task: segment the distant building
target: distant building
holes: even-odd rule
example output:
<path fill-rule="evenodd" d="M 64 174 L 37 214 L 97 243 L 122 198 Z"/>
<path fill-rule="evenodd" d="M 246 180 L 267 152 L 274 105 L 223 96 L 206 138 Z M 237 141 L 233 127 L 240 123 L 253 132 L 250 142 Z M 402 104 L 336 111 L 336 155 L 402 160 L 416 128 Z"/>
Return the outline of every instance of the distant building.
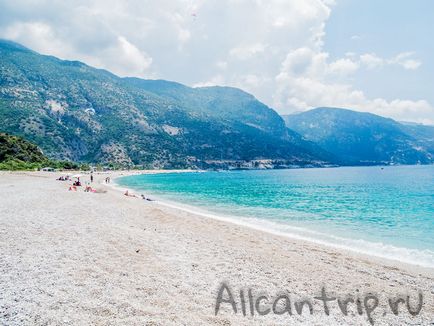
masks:
<path fill-rule="evenodd" d="M 55 172 L 56 170 L 54 168 L 50 167 L 45 167 L 41 169 L 41 171 L 48 172 Z"/>

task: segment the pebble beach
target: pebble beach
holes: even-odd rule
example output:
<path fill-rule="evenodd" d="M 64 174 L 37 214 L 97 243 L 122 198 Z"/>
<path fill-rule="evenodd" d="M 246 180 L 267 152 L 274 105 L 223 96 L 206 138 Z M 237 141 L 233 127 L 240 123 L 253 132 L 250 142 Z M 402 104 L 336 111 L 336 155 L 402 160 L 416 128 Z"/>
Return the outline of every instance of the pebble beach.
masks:
<path fill-rule="evenodd" d="M 69 181 L 56 181 L 59 173 L 41 172 L 0 172 L 0 325 L 325 325 L 429 325 L 434 323 L 434 270 L 381 259 L 273 234 L 234 223 L 208 218 L 162 205 L 157 201 L 144 201 L 137 192 L 136 197 L 124 196 L 124 190 L 105 184 L 104 180 L 109 175 L 112 179 L 132 172 L 115 172 L 108 174 L 94 174 L 93 192 L 87 193 L 80 187 L 75 191 L 68 191 Z M 216 315 L 216 304 L 223 283 L 230 290 L 237 312 L 229 301 L 227 289 Z M 273 307 L 273 303 L 283 292 L 290 300 L 291 312 L 277 313 L 283 311 L 282 300 Z M 314 298 L 321 295 L 322 288 L 336 300 L 328 302 L 328 315 L 324 308 L 324 302 Z M 336 299 L 354 298 L 354 304 L 350 303 L 345 316 Z M 306 306 L 300 315 L 294 304 L 303 300 L 311 301 L 312 314 Z M 404 301 L 395 315 L 389 302 L 402 297 Z M 423 299 L 422 309 L 413 316 L 406 307 L 406 299 L 412 311 L 416 310 L 420 293 Z M 374 300 L 364 301 L 369 294 L 378 298 L 378 304 L 368 317 L 367 310 L 373 307 Z M 254 308 L 255 302 L 261 296 L 258 309 Z M 141 171 L 133 173 L 155 173 L 155 171 Z M 361 313 L 356 304 L 360 300 Z M 249 292 L 253 300 L 251 309 Z"/>

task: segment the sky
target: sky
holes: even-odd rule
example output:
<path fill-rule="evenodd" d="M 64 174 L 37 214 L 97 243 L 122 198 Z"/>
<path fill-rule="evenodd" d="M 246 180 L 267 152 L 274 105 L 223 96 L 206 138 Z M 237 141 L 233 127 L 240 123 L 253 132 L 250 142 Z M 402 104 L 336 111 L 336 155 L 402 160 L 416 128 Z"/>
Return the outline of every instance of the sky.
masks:
<path fill-rule="evenodd" d="M 36 51 L 65 59 L 82 61 L 90 65 L 109 70 L 121 76 L 134 76 L 151 79 L 163 79 L 177 81 L 194 87 L 216 85 L 234 86 L 249 92 L 280 113 L 285 114 L 302 111 L 321 106 L 341 107 L 373 113 L 403 121 L 434 124 L 434 43 L 431 39 L 434 28 L 434 1 L 428 0 L 367 0 L 363 1 L 351 0 L 130 0 L 126 1 L 104 0 L 0 0 L 0 37 L 18 42 Z"/>

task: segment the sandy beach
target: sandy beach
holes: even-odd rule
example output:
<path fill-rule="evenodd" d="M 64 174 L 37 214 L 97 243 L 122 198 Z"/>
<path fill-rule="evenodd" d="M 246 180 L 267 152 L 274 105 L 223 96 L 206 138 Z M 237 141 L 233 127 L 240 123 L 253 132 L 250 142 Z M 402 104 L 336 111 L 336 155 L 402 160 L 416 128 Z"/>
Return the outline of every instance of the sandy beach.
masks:
<path fill-rule="evenodd" d="M 393 325 L 429 325 L 434 323 L 434 270 L 376 258 L 276 235 L 227 222 L 206 218 L 138 198 L 124 196 L 122 192 L 102 182 L 108 174 L 94 174 L 97 193 L 85 193 L 81 188 L 77 192 L 68 191 L 69 183 L 55 180 L 60 174 L 47 172 L 0 172 L 0 325 L 272 325 Z M 313 297 L 319 297 L 323 288 L 327 291 L 328 296 L 343 300 L 350 297 L 356 302 L 348 304 L 347 317 L 336 300 L 327 301 L 329 315 L 325 313 L 324 302 Z M 215 314 L 218 293 L 222 288 L 222 283 L 227 285 L 236 304 L 237 314 L 229 302 L 222 302 L 219 311 Z M 273 308 L 273 301 L 284 293 L 291 301 L 291 313 L 275 314 L 285 307 L 282 300 Z M 401 296 L 405 302 L 398 308 L 398 315 L 393 314 L 389 300 L 394 302 Z M 307 299 L 312 305 L 312 315 L 307 304 L 300 315 L 294 304 Z M 408 312 L 407 301 L 413 313 L 417 309 L 420 293 L 423 299 L 422 310 L 413 316 Z M 249 292 L 254 300 L 263 295 L 258 309 L 250 307 Z M 374 295 L 379 301 L 368 317 L 366 310 L 374 306 Z M 246 302 L 243 310 L 240 289 Z M 120 172 L 109 174 L 113 180 Z M 269 313 L 261 316 L 258 311 L 266 312 L 269 308 Z M 228 291 L 224 290 L 224 298 L 228 299 Z"/>

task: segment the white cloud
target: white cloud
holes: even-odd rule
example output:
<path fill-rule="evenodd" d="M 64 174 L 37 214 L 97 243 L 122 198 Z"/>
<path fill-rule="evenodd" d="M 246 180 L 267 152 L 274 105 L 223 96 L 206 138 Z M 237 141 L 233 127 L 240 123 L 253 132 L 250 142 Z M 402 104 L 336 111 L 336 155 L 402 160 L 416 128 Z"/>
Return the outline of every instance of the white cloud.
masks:
<path fill-rule="evenodd" d="M 81 60 L 91 65 L 110 70 L 122 76 L 128 75 L 149 78 L 163 78 L 197 86 L 212 85 L 229 85 L 243 88 L 281 112 L 286 112 L 318 106 L 342 106 L 364 110 L 400 119 L 416 121 L 434 121 L 434 115 L 431 105 L 422 99 L 417 101 L 372 99 L 362 91 L 352 86 L 358 72 L 387 66 L 391 69 L 402 69 L 412 74 L 422 65 L 414 52 L 402 52 L 390 58 L 384 58 L 372 52 L 361 54 L 350 52 L 341 57 L 333 58 L 324 50 L 325 25 L 335 4 L 334 0 L 153 0 L 146 1 L 86 0 L 59 1 L 55 0 L 2 0 L 0 4 L 0 37 L 16 40 L 37 51 L 67 59 Z M 361 39 L 360 35 L 354 35 L 353 40 Z"/>
<path fill-rule="evenodd" d="M 218 61 L 216 64 L 216 66 L 220 69 L 225 70 L 227 67 L 227 62 L 225 61 Z"/>
<path fill-rule="evenodd" d="M 313 51 L 312 49 L 304 47 L 295 50 L 288 53 L 285 60 L 282 64 L 282 70 L 293 75 L 298 75 L 303 77 L 322 78 L 328 75 L 333 75 L 339 77 L 345 76 L 354 73 L 359 67 L 359 63 L 349 58 L 342 58 L 328 63 L 329 54 L 321 51 Z"/>
<path fill-rule="evenodd" d="M 418 68 L 421 64 L 421 62 L 417 60 L 412 58 L 414 56 L 414 52 L 405 52 L 397 55 L 388 61 L 388 63 L 392 64 L 396 64 L 401 66 L 405 68 L 405 69 L 414 70 Z"/>
<path fill-rule="evenodd" d="M 122 76 L 128 76 L 133 71 L 135 76 L 145 76 L 147 71 L 152 63 L 152 58 L 145 52 L 140 50 L 123 36 L 119 36 L 116 43 L 111 47 L 105 50 L 101 53 L 104 63 L 104 65 L 109 66 L 112 71 Z"/>
<path fill-rule="evenodd" d="M 46 53 L 57 56 L 62 56 L 67 51 L 73 51 L 69 45 L 56 37 L 55 32 L 51 26 L 43 22 L 37 21 L 31 22 L 16 22 L 6 27 L 2 34 L 3 38 L 14 40 L 19 40 L 36 51 L 40 51 Z"/>
<path fill-rule="evenodd" d="M 15 40 L 22 42 L 32 49 L 36 51 L 49 54 L 63 58 L 75 60 L 80 59 L 89 64 L 102 68 L 106 68 L 119 75 L 124 76 L 132 75 L 144 77 L 152 62 L 152 58 L 145 52 L 140 50 L 123 36 L 119 36 L 106 46 L 98 50 L 98 55 L 94 56 L 81 52 L 62 39 L 56 34 L 56 30 L 46 23 L 40 22 L 33 22 L 25 23 L 17 22 L 6 28 L 3 34 L 5 38 Z"/>
<path fill-rule="evenodd" d="M 359 69 L 359 64 L 356 62 L 350 59 L 346 58 L 342 58 L 335 61 L 329 64 L 329 69 L 331 74 L 332 73 L 340 75 L 347 75 L 351 74 L 355 72 Z"/>
<path fill-rule="evenodd" d="M 220 74 L 216 74 L 218 75 L 213 76 L 210 80 L 202 82 L 197 83 L 191 86 L 194 87 L 201 87 L 216 86 L 223 85 L 225 80 L 223 76 Z"/>
<path fill-rule="evenodd" d="M 255 75 L 251 74 L 246 76 L 245 81 L 246 83 L 255 87 L 257 87 L 261 85 L 262 81 L 263 80 L 259 77 Z"/>
<path fill-rule="evenodd" d="M 376 55 L 371 53 L 367 53 L 367 54 L 360 55 L 360 62 L 367 67 L 367 68 L 372 69 L 380 67 L 384 65 L 384 60 Z"/>
<path fill-rule="evenodd" d="M 256 43 L 256 44 L 247 45 L 243 46 L 239 46 L 232 49 L 229 51 L 230 56 L 234 57 L 240 60 L 245 60 L 250 58 L 256 55 L 264 52 L 266 48 L 266 46 L 260 43 Z"/>
<path fill-rule="evenodd" d="M 280 74 L 276 78 L 276 83 L 278 87 L 274 96 L 274 105 L 284 111 L 288 112 L 307 109 L 318 106 L 343 107 L 363 111 L 367 111 L 377 114 L 401 120 L 430 124 L 434 124 L 434 108 L 425 100 L 414 101 L 397 99 L 390 101 L 380 98 L 369 99 L 363 91 L 355 89 L 350 83 L 343 81 L 339 83 L 333 75 L 336 71 L 345 74 L 354 72 L 358 64 L 350 59 L 348 62 L 341 59 L 328 63 L 328 53 L 316 52 L 302 48 L 289 53 L 282 65 Z M 387 63 L 382 59 L 372 54 L 360 55 L 360 63 L 372 68 Z M 398 55 L 399 60 L 408 57 Z M 389 64 L 396 64 L 394 61 Z"/>
<path fill-rule="evenodd" d="M 385 59 L 380 57 L 373 53 L 369 53 L 360 55 L 360 62 L 366 66 L 367 68 L 372 69 L 380 67 L 387 65 L 398 65 L 408 70 L 417 70 L 422 63 L 419 61 L 413 58 L 415 54 L 414 52 L 404 52 L 399 54 L 389 59 Z"/>
<path fill-rule="evenodd" d="M 314 0 L 256 0 L 151 0 L 146 2 L 135 0 L 122 2 L 114 0 L 76 0 L 64 2 L 53 0 L 36 1 L 24 0 L 3 0 L 0 5 L 0 37 L 6 37 L 22 43 L 40 52 L 54 55 L 67 59 L 76 59 L 126 75 L 149 76 L 175 80 L 192 85 L 210 80 L 220 72 L 219 62 L 225 62 L 224 83 L 237 84 L 241 77 L 251 74 L 273 76 L 288 51 L 303 46 L 315 47 L 321 46 L 325 19 L 330 15 L 330 1 Z M 126 49 L 120 39 L 121 37 L 138 50 L 129 53 L 136 64 L 126 61 Z M 41 24 L 47 31 L 33 32 L 34 24 Z M 117 50 L 120 55 L 118 61 L 112 59 Z M 258 94 L 263 99 L 270 98 L 264 94 Z M 28 26 L 25 31 L 21 26 Z"/>

